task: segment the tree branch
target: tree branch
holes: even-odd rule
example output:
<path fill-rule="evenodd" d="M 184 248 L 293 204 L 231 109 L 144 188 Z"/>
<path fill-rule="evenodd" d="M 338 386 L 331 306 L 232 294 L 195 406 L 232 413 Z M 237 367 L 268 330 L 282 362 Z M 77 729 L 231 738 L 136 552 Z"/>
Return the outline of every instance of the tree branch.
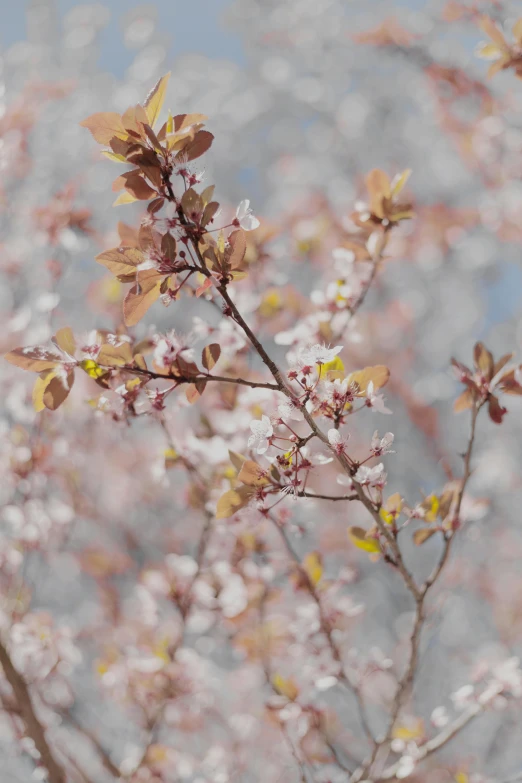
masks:
<path fill-rule="evenodd" d="M 0 664 L 13 691 L 18 707 L 20 717 L 24 723 L 27 734 L 33 741 L 36 749 L 40 755 L 41 765 L 47 769 L 49 783 L 67 783 L 66 773 L 62 767 L 56 760 L 47 741 L 44 728 L 37 717 L 28 687 L 24 679 L 14 666 L 7 649 L 0 640 Z"/>

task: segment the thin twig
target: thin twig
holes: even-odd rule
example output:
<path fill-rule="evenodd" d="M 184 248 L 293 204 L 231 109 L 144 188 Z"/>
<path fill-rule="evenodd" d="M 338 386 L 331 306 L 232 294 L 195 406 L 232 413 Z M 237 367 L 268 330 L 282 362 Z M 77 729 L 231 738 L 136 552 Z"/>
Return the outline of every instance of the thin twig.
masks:
<path fill-rule="evenodd" d="M 425 603 L 429 590 L 437 580 L 449 557 L 452 542 L 455 534 L 454 529 L 459 523 L 459 518 L 462 501 L 466 486 L 471 474 L 471 459 L 475 440 L 477 416 L 482 405 L 478 404 L 472 409 L 470 432 L 467 449 L 464 458 L 464 471 L 455 506 L 452 529 L 446 532 L 443 551 L 441 556 L 435 567 L 422 586 L 415 597 L 415 616 L 410 638 L 410 651 L 406 668 L 399 682 L 392 707 L 387 731 L 384 737 L 378 744 L 368 762 L 352 776 L 350 783 L 356 783 L 360 780 L 368 777 L 380 751 L 391 742 L 398 717 L 404 704 L 409 696 L 412 688 L 418 663 L 421 634 L 425 618 Z"/>
<path fill-rule="evenodd" d="M 120 778 L 120 771 L 117 766 L 113 763 L 109 755 L 102 745 L 94 732 L 82 725 L 78 719 L 73 714 L 70 710 L 66 710 L 62 714 L 78 732 L 90 740 L 96 750 L 105 769 L 114 777 L 118 779 Z"/>
<path fill-rule="evenodd" d="M 321 628 L 327 640 L 332 656 L 340 668 L 339 679 L 349 690 L 354 696 L 357 706 L 360 721 L 367 738 L 371 745 L 375 745 L 375 739 L 368 722 L 366 715 L 366 707 L 359 687 L 353 683 L 346 672 L 341 653 L 334 638 L 330 624 L 325 614 L 321 601 L 314 584 L 309 577 L 283 528 L 272 515 L 268 515 L 279 534 L 289 555 L 298 568 L 307 590 L 317 606 Z"/>
<path fill-rule="evenodd" d="M 189 376 L 175 375 L 171 373 L 166 374 L 131 366 L 125 366 L 120 369 L 133 374 L 147 377 L 152 380 L 173 380 L 179 385 L 201 381 L 220 382 L 246 386 L 252 388 L 265 388 L 277 391 L 280 390 L 278 385 L 270 382 L 263 382 L 234 377 L 212 375 L 203 373 L 193 376 Z"/>

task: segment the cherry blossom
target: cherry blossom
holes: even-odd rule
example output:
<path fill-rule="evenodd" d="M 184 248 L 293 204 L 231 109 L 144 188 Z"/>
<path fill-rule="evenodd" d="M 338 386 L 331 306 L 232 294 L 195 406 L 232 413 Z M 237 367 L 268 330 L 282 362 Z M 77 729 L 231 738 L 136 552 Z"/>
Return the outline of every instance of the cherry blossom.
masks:
<path fill-rule="evenodd" d="M 379 438 L 378 432 L 376 429 L 372 436 L 371 445 L 371 453 L 376 457 L 395 452 L 390 448 L 394 440 L 394 434 L 390 432 L 386 433 L 382 438 Z"/>
<path fill-rule="evenodd" d="M 251 434 L 248 440 L 248 446 L 251 448 L 255 448 L 258 454 L 264 454 L 267 450 L 270 444 L 269 441 L 274 433 L 272 424 L 268 416 L 263 415 L 261 420 L 253 420 L 250 424 Z"/>
<path fill-rule="evenodd" d="M 254 215 L 250 206 L 250 201 L 246 199 L 241 201 L 236 210 L 236 219 L 243 230 L 248 231 L 254 230 L 260 226 L 260 222 Z"/>
<path fill-rule="evenodd" d="M 339 431 L 334 428 L 330 428 L 327 433 L 328 440 L 330 444 L 333 448 L 337 454 L 341 454 L 345 451 L 348 438 L 343 439 Z"/>
<path fill-rule="evenodd" d="M 366 402 L 367 406 L 380 413 L 385 414 L 390 414 L 393 412 L 387 408 L 384 404 L 384 399 L 382 394 L 377 393 L 374 389 L 374 385 L 373 381 L 370 381 L 367 388 L 366 397 Z"/>
<path fill-rule="evenodd" d="M 175 330 L 170 330 L 166 335 L 155 335 L 154 340 L 155 345 L 154 352 L 154 360 L 157 365 L 163 368 L 168 369 L 180 358 L 187 362 L 193 361 L 194 355 L 194 350 L 190 345 L 187 339 L 178 335 Z"/>
<path fill-rule="evenodd" d="M 386 474 L 384 470 L 384 465 L 381 463 L 375 466 L 371 467 L 364 465 L 359 467 L 354 477 L 356 482 L 362 485 L 381 488 L 386 484 Z"/>
<path fill-rule="evenodd" d="M 313 366 L 317 364 L 324 364 L 331 361 L 341 352 L 342 348 L 340 345 L 330 348 L 323 344 L 316 344 L 299 352 L 298 359 L 301 366 L 309 365 Z"/>

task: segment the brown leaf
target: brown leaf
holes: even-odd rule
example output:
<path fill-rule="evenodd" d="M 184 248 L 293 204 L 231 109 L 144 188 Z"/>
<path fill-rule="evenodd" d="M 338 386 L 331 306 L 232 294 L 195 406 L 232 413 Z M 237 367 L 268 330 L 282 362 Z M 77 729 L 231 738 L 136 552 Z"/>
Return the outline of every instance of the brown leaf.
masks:
<path fill-rule="evenodd" d="M 229 454 L 230 460 L 232 464 L 236 469 L 239 473 L 245 461 L 247 461 L 247 457 L 231 450 L 229 450 Z"/>
<path fill-rule="evenodd" d="M 65 378 L 54 370 L 51 370 L 39 376 L 36 382 L 33 391 L 33 401 L 35 410 L 39 412 L 45 407 L 50 410 L 56 410 L 64 401 L 67 397 L 72 387 L 74 380 L 74 372 L 70 371 Z"/>
<path fill-rule="evenodd" d="M 255 487 L 260 487 L 269 484 L 269 480 L 264 470 L 255 462 L 251 460 L 246 460 L 243 464 L 237 477 L 239 481 L 248 486 Z"/>
<path fill-rule="evenodd" d="M 143 253 L 139 250 L 133 247 L 119 247 L 104 252 L 96 256 L 95 260 L 106 267 L 109 271 L 117 277 L 136 276 L 138 266 L 143 260 Z"/>
<path fill-rule="evenodd" d="M 203 209 L 203 203 L 201 197 L 192 187 L 185 191 L 185 192 L 181 198 L 181 205 L 186 216 L 191 220 L 196 221 Z"/>
<path fill-rule="evenodd" d="M 436 533 L 439 532 L 437 528 L 429 528 L 427 527 L 416 530 L 413 535 L 413 540 L 416 545 L 419 546 L 421 545 L 430 538 Z"/>
<path fill-rule="evenodd" d="M 514 369 L 504 375 L 499 383 L 499 387 L 502 392 L 513 395 L 522 395 L 522 387 L 515 378 L 515 371 Z"/>
<path fill-rule="evenodd" d="M 500 405 L 500 403 L 497 397 L 490 394 L 488 404 L 488 413 L 492 421 L 497 424 L 501 424 L 504 416 L 507 412 L 506 408 Z"/>
<path fill-rule="evenodd" d="M 195 384 L 187 384 L 185 388 L 185 394 L 187 401 L 191 404 L 197 402 L 201 395 L 199 390 Z"/>
<path fill-rule="evenodd" d="M 233 490 L 229 490 L 222 495 L 217 502 L 216 513 L 216 518 L 219 519 L 229 518 L 242 508 L 246 506 L 255 494 L 255 489 L 244 485 Z"/>
<path fill-rule="evenodd" d="M 121 221 L 118 221 L 117 228 L 120 239 L 120 245 L 136 248 L 139 246 L 138 239 L 138 233 L 135 228 L 126 224 Z"/>
<path fill-rule="evenodd" d="M 370 198 L 370 206 L 371 212 L 380 218 L 384 218 L 383 203 L 383 199 L 391 199 L 391 188 L 390 181 L 386 173 L 378 169 L 374 169 L 366 176 L 366 184 Z"/>
<path fill-rule="evenodd" d="M 369 383 L 373 381 L 374 389 L 375 390 L 385 386 L 388 381 L 390 376 L 390 372 L 389 368 L 383 365 L 377 365 L 364 368 L 364 369 L 351 373 L 348 377 L 350 383 L 354 383 L 358 385 L 360 395 L 365 395 L 367 391 Z"/>
<path fill-rule="evenodd" d="M 81 122 L 80 125 L 88 129 L 99 144 L 109 145 L 112 138 L 116 136 L 125 139 L 127 135 L 121 119 L 120 115 L 114 112 L 103 112 L 93 114 Z"/>
<path fill-rule="evenodd" d="M 144 179 L 138 172 L 131 172 L 122 176 L 125 180 L 125 188 L 135 199 L 142 200 L 148 200 L 157 195 L 157 193 Z"/>
<path fill-rule="evenodd" d="M 219 359 L 221 353 L 221 349 L 218 343 L 214 343 L 205 347 L 202 352 L 202 363 L 205 369 L 211 371 Z"/>
<path fill-rule="evenodd" d="M 74 356 L 76 345 L 75 339 L 72 331 L 70 327 L 63 327 L 57 331 L 52 341 L 63 351 L 69 355 Z"/>
<path fill-rule="evenodd" d="M 134 285 L 127 294 L 124 300 L 123 305 L 124 321 L 127 326 L 132 326 L 137 324 L 160 295 L 161 277 L 155 274 L 154 278 L 150 279 L 142 283 L 140 278 L 139 286 Z"/>
<path fill-rule="evenodd" d="M 181 156 L 189 162 L 203 155 L 210 147 L 214 138 L 213 134 L 204 130 L 200 130 L 195 135 L 194 139 L 191 141 L 178 153 L 177 158 Z"/>
<path fill-rule="evenodd" d="M 510 353 L 501 357 L 495 364 L 493 372 L 493 376 L 496 376 L 508 363 L 513 357 L 514 353 Z"/>
<path fill-rule="evenodd" d="M 459 413 L 472 407 L 474 403 L 474 394 L 472 388 L 466 388 L 464 392 L 455 400 L 453 408 L 455 413 Z"/>
<path fill-rule="evenodd" d="M 24 348 L 22 347 L 16 348 L 4 355 L 4 358 L 10 363 L 25 370 L 39 372 L 51 370 L 63 362 L 63 357 L 45 348 L 38 346 Z"/>
<path fill-rule="evenodd" d="M 131 107 L 124 112 L 121 119 L 125 129 L 130 132 L 134 138 L 135 136 L 143 137 L 142 127 L 144 123 L 148 123 L 149 120 L 145 111 L 138 103 L 136 106 Z"/>
<path fill-rule="evenodd" d="M 175 133 L 180 133 L 185 131 L 192 126 L 197 125 L 203 122 L 207 119 L 207 116 L 202 114 L 192 113 L 194 114 L 183 114 L 177 115 L 172 118 L 173 124 L 173 129 Z"/>
<path fill-rule="evenodd" d="M 145 99 L 144 106 L 150 126 L 154 126 L 162 109 L 171 72 L 168 72 L 167 74 L 160 78 L 156 84 L 149 93 Z"/>
<path fill-rule="evenodd" d="M 205 226 L 213 219 L 220 206 L 218 202 L 212 201 L 205 206 L 202 217 L 201 222 L 202 225 Z"/>
<path fill-rule="evenodd" d="M 162 253 L 166 256 L 169 261 L 174 261 L 176 257 L 176 241 L 174 237 L 168 232 L 161 238 L 161 247 Z"/>
<path fill-rule="evenodd" d="M 236 269 L 240 267 L 243 261 L 246 251 L 246 233 L 242 229 L 238 229 L 230 234 L 228 238 L 229 249 L 227 255 L 227 260 L 231 269 Z"/>
<path fill-rule="evenodd" d="M 474 360 L 475 368 L 483 374 L 487 381 L 493 377 L 494 363 L 493 357 L 490 351 L 486 349 L 484 345 L 481 342 L 477 342 L 474 347 Z"/>
<path fill-rule="evenodd" d="M 98 364 L 108 366 L 122 366 L 133 363 L 133 356 L 131 347 L 128 342 L 123 342 L 121 345 L 117 346 L 106 344 L 102 346 L 97 357 Z"/>
<path fill-rule="evenodd" d="M 508 47 L 505 39 L 502 33 L 492 19 L 485 15 L 480 18 L 479 26 L 501 49 L 506 50 Z"/>

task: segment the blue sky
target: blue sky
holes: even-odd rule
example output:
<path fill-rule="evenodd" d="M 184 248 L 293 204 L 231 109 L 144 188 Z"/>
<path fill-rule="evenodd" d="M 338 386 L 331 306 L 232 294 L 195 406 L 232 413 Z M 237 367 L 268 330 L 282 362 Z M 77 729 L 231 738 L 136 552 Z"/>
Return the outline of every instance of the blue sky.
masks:
<path fill-rule="evenodd" d="M 229 4 L 228 0 L 158 0 L 152 3 L 135 2 L 131 0 L 108 0 L 102 4 L 111 11 L 111 19 L 101 38 L 100 67 L 121 77 L 133 56 L 122 44 L 121 18 L 132 9 L 151 5 L 157 9 L 158 28 L 171 40 L 169 59 L 188 52 L 201 51 L 212 57 L 225 57 L 240 63 L 244 59 L 241 41 L 238 36 L 227 30 L 222 20 L 223 11 Z M 0 0 L 0 8 L 3 12 L 0 28 L 0 42 L 3 49 L 26 38 L 25 13 L 30 4 L 29 0 Z M 70 9 L 87 4 L 76 0 L 54 0 L 61 17 Z"/>

